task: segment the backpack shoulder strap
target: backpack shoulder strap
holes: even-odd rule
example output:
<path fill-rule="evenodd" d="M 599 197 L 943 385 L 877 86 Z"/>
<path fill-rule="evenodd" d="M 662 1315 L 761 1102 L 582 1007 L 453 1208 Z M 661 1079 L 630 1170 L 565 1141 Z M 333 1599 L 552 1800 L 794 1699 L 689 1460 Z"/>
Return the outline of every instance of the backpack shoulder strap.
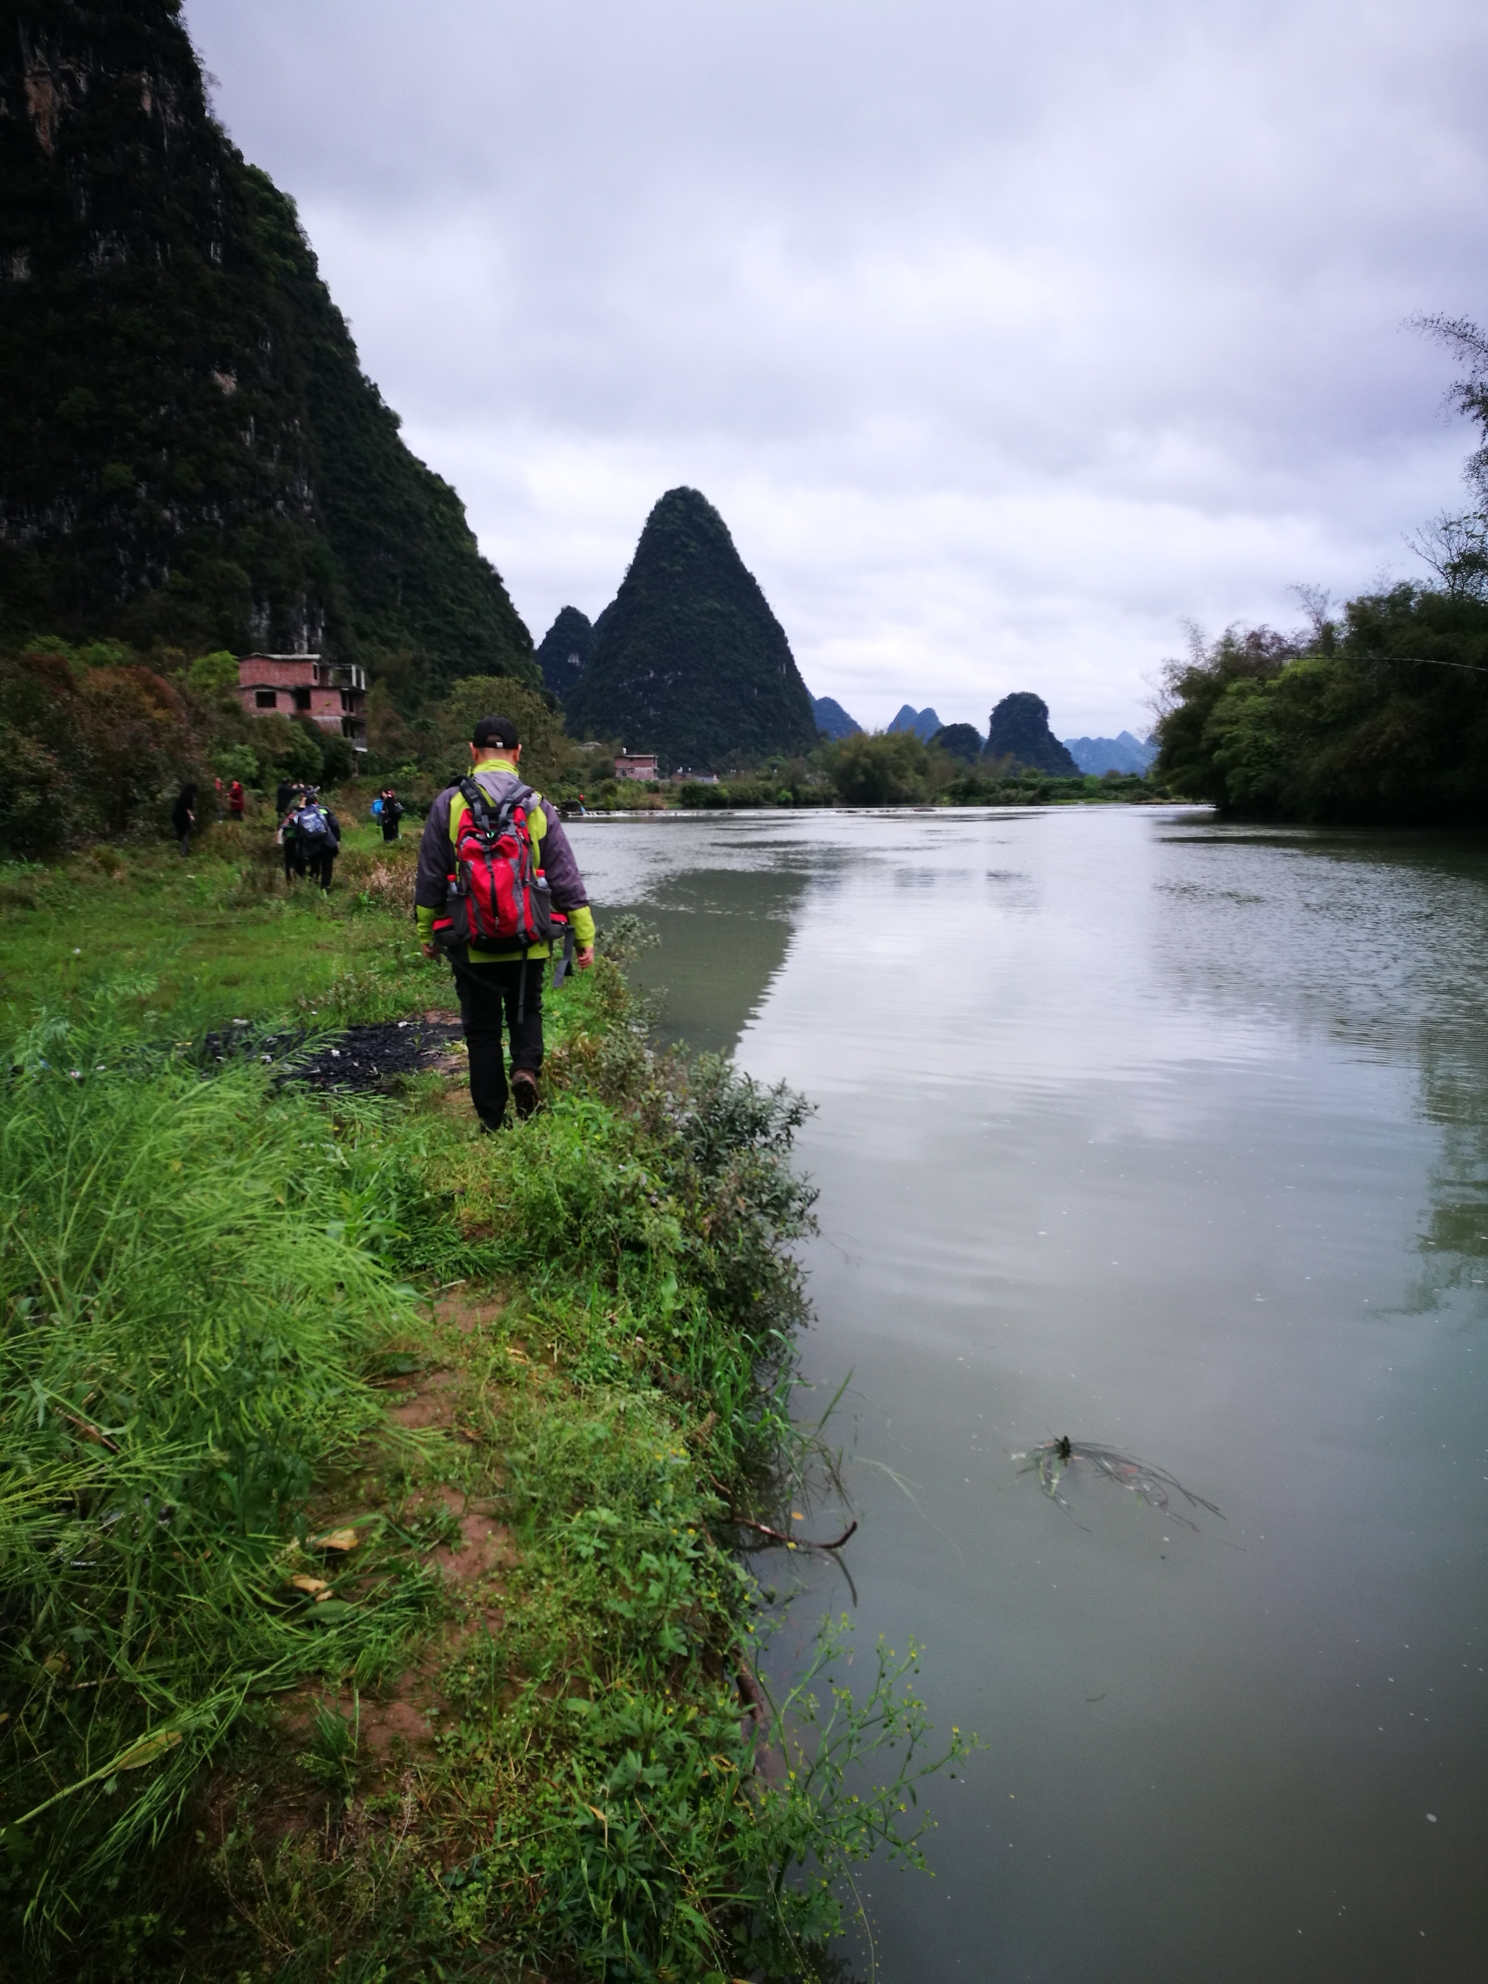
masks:
<path fill-rule="evenodd" d="M 492 836 L 497 828 L 491 818 L 489 797 L 473 777 L 466 777 L 460 781 L 457 789 L 464 800 L 479 832 L 484 836 Z"/>
<path fill-rule="evenodd" d="M 491 808 L 495 803 L 473 776 L 461 780 L 458 789 L 471 813 L 478 831 L 484 836 L 498 837 L 509 823 L 515 810 L 520 807 L 527 813 L 531 813 L 534 795 L 530 789 L 520 785 L 516 786 L 498 806 L 493 818 Z"/>

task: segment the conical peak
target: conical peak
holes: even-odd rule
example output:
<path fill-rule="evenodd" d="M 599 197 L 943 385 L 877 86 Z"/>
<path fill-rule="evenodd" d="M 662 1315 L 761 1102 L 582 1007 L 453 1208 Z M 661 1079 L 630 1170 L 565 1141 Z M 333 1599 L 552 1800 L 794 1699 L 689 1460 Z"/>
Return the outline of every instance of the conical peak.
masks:
<path fill-rule="evenodd" d="M 687 486 L 680 486 L 663 493 L 648 516 L 637 545 L 637 558 L 658 544 L 709 550 L 738 560 L 738 553 L 724 518 L 700 491 Z"/>

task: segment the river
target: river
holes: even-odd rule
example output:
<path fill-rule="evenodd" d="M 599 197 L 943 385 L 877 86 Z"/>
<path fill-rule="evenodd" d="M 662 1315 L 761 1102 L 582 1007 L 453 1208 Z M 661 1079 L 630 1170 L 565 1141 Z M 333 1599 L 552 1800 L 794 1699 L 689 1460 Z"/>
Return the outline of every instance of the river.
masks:
<path fill-rule="evenodd" d="M 578 822 L 572 836 L 599 910 L 638 909 L 663 936 L 638 972 L 663 992 L 664 1027 L 814 1101 L 798 1154 L 820 1188 L 820 1235 L 805 1248 L 816 1320 L 802 1342 L 806 1413 L 853 1374 L 835 1421 L 859 1528 L 841 1572 L 817 1558 L 791 1601 L 777 1659 L 787 1660 L 825 1609 L 851 1611 L 858 1645 L 924 1643 L 921 1689 L 938 1725 L 975 1729 L 986 1744 L 960 1781 L 930 1781 L 932 1879 L 872 1866 L 851 1947 L 857 1975 L 903 1984 L 959 1979 L 1362 1984 L 1488 1978 L 1488 1013 L 1488 844 L 1468 838 L 1218 825 L 1199 810 L 1110 808 L 652 816 Z M 1077 1457 L 1087 1441 L 1160 1467 L 1222 1516 L 1168 1488 L 1168 1511 Z M 1075 1444 L 1055 1500 L 1014 1456 L 1061 1435 Z M 755 1562 L 785 1593 L 802 1559 Z"/>

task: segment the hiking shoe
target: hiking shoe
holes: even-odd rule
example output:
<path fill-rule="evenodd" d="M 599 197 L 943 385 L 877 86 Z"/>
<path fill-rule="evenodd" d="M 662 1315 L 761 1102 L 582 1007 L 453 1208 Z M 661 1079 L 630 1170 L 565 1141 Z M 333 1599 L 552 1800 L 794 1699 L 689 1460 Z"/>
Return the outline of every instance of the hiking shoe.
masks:
<path fill-rule="evenodd" d="M 511 1071 L 511 1089 L 517 1116 L 523 1119 L 530 1118 L 540 1107 L 540 1099 L 537 1076 L 534 1071 L 526 1068 L 516 1068 Z"/>

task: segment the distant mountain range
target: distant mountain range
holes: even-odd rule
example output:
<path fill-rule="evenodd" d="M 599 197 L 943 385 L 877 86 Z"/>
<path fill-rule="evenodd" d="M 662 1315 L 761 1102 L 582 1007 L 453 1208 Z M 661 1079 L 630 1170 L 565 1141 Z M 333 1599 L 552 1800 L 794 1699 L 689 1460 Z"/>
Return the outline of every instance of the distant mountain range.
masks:
<path fill-rule="evenodd" d="M 888 726 L 889 733 L 911 732 L 927 743 L 942 726 L 941 720 L 931 706 L 918 712 L 906 702 Z"/>
<path fill-rule="evenodd" d="M 1116 738 L 1086 737 L 1064 740 L 1064 745 L 1082 773 L 1099 776 L 1110 770 L 1139 775 L 1145 774 L 1156 755 L 1157 745 L 1139 740 L 1130 731 L 1124 730 Z"/>
<path fill-rule="evenodd" d="M 830 697 L 813 697 L 813 704 L 817 728 L 828 737 L 834 739 L 843 739 L 853 735 L 862 734 L 861 727 L 836 700 Z"/>

